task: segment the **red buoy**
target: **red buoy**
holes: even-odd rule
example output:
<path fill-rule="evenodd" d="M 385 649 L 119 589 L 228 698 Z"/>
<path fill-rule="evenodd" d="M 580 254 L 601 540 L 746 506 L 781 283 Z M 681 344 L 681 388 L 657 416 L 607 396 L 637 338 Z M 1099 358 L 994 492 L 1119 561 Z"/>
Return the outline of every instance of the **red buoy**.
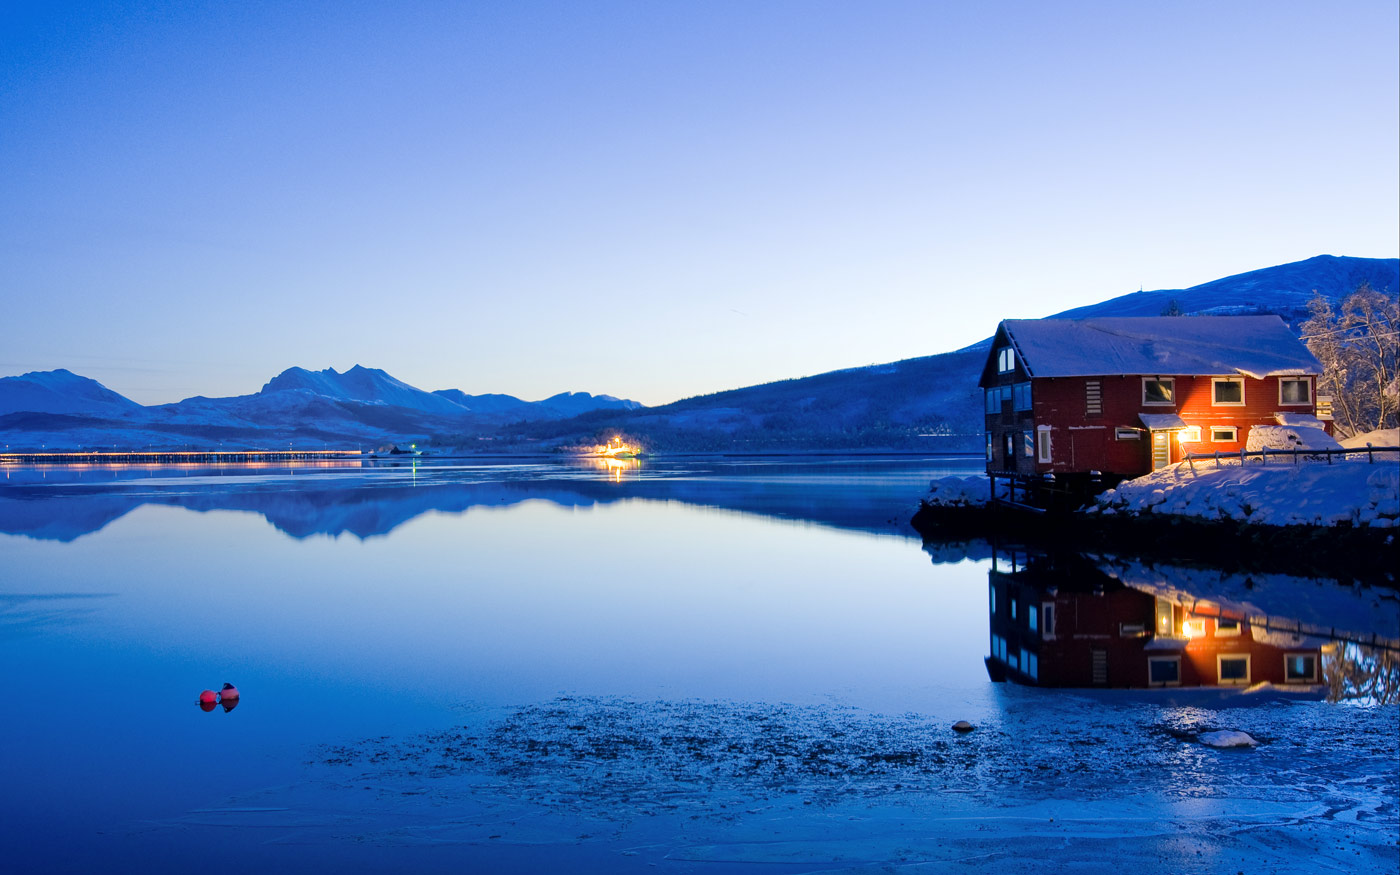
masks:
<path fill-rule="evenodd" d="M 214 691 L 206 689 L 199 694 L 199 702 L 202 704 L 212 704 L 216 703 L 218 696 Z"/>

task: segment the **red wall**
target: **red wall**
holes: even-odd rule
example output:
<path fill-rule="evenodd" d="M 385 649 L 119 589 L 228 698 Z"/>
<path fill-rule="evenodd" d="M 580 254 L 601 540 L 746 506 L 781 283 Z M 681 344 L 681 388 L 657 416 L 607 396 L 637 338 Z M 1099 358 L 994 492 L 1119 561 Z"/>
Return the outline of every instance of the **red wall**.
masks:
<path fill-rule="evenodd" d="M 1173 434 L 1170 442 L 1171 462 L 1180 461 L 1186 453 L 1237 452 L 1246 445 L 1250 425 L 1276 425 L 1275 412 L 1315 413 L 1314 404 L 1282 406 L 1279 402 L 1279 378 L 1271 377 L 1260 380 L 1244 378 L 1244 406 L 1213 406 L 1212 377 L 1175 377 L 1176 406 L 1143 405 L 1141 376 L 1107 376 L 1098 378 L 1102 395 L 1102 415 L 1089 416 L 1086 412 L 1086 378 L 1044 378 L 1032 380 L 1032 409 L 1034 425 L 1051 425 L 1052 463 L 1033 462 L 1036 473 L 1068 473 L 1092 470 L 1134 476 L 1151 471 L 1149 435 L 1144 431 L 1138 441 L 1115 439 L 1116 427 L 1143 428 L 1139 413 L 1178 414 L 1188 424 L 1201 426 L 1201 442 L 1181 445 Z M 1212 443 L 1209 430 L 1211 426 L 1237 426 L 1238 441 Z M 994 417 L 988 417 L 988 430 L 995 430 Z"/>

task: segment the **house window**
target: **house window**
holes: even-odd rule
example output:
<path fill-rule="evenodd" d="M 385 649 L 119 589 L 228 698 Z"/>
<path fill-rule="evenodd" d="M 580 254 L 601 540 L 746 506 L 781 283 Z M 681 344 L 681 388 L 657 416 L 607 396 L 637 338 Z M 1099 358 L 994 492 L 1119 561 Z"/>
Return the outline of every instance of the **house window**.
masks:
<path fill-rule="evenodd" d="M 1180 657 L 1150 657 L 1148 661 L 1149 675 L 1149 686 L 1174 686 L 1180 684 Z"/>
<path fill-rule="evenodd" d="M 1175 404 L 1174 378 L 1153 377 L 1142 379 L 1142 404 L 1147 405 L 1163 405 L 1170 406 Z"/>
<path fill-rule="evenodd" d="M 1205 632 L 1205 623 L 1204 619 L 1196 617 L 1185 620 L 1183 624 L 1183 633 L 1186 638 L 1199 638 L 1204 636 Z"/>
<path fill-rule="evenodd" d="M 1035 456 L 1035 440 L 1030 432 L 1022 432 L 1023 444 L 1023 455 L 1028 458 Z"/>
<path fill-rule="evenodd" d="M 1005 347 L 998 351 L 998 373 L 1007 373 L 1013 371 L 1015 367 L 1015 355 L 1014 350 L 1010 347 Z"/>
<path fill-rule="evenodd" d="M 1028 629 L 1031 631 L 1038 631 L 1039 623 L 1039 608 L 1035 605 L 1029 605 L 1027 609 L 1027 617 Z"/>
<path fill-rule="evenodd" d="M 1221 655 L 1217 657 L 1219 683 L 1223 685 L 1248 685 L 1250 681 L 1250 657 L 1246 654 L 1240 655 Z"/>
<path fill-rule="evenodd" d="M 1281 405 L 1310 405 L 1312 398 L 1310 378 L 1284 378 L 1279 381 Z"/>
<path fill-rule="evenodd" d="M 1014 598 L 1009 600 L 1010 612 L 1010 616 L 1013 621 L 1017 618 L 1017 603 Z"/>
<path fill-rule="evenodd" d="M 1212 378 L 1212 405 L 1217 406 L 1244 406 L 1244 384 L 1242 378 Z"/>
<path fill-rule="evenodd" d="M 1037 461 L 1043 463 L 1048 463 L 1052 462 L 1052 457 L 1051 434 L 1049 426 L 1039 426 L 1036 433 L 1037 441 Z"/>
<path fill-rule="evenodd" d="M 1017 650 L 1009 650 L 1006 661 L 1010 668 L 1018 670 L 1020 669 L 1020 660 L 1021 652 L 1018 648 Z"/>
<path fill-rule="evenodd" d="M 1042 638 L 1047 639 L 1053 639 L 1055 634 L 1055 623 L 1054 602 L 1049 603 L 1043 603 L 1041 607 L 1042 631 Z"/>
<path fill-rule="evenodd" d="M 1156 634 L 1165 637 L 1172 637 L 1174 632 L 1173 611 L 1173 603 L 1163 598 L 1156 598 L 1155 603 Z"/>
<path fill-rule="evenodd" d="M 991 614 L 995 615 L 997 607 L 996 594 L 995 586 L 989 584 L 989 607 Z"/>
<path fill-rule="evenodd" d="M 1142 436 L 1142 430 L 1128 427 L 1120 427 L 1115 429 L 1115 439 L 1120 441 L 1127 440 L 1140 440 Z"/>
<path fill-rule="evenodd" d="M 1029 410 L 1032 408 L 1031 397 L 1031 384 L 1027 382 L 1015 384 L 1012 388 L 1013 390 L 1013 409 L 1017 411 Z"/>
<path fill-rule="evenodd" d="M 1024 669 L 1025 673 L 1033 679 L 1038 680 L 1038 658 L 1035 653 L 1025 652 L 1024 655 L 1025 665 Z"/>
<path fill-rule="evenodd" d="M 986 402 L 986 413 L 991 414 L 997 414 L 1001 412 L 1002 404 L 1003 400 L 1010 397 L 1009 389 L 1002 387 L 995 387 L 986 390 L 985 394 Z"/>
<path fill-rule="evenodd" d="M 1006 465 L 1014 467 L 1014 459 L 1017 433 L 1013 432 L 1007 432 L 1004 436 L 1004 458 Z"/>
<path fill-rule="evenodd" d="M 1238 429 L 1234 426 L 1213 426 L 1210 431 L 1210 438 L 1212 442 L 1228 442 L 1232 443 L 1237 442 Z"/>
<path fill-rule="evenodd" d="M 1195 443 L 1200 442 L 1201 436 L 1201 431 L 1199 426 L 1190 426 L 1177 431 L 1178 443 Z"/>
<path fill-rule="evenodd" d="M 990 432 L 985 432 L 986 460 L 991 461 L 993 457 L 993 438 Z"/>
<path fill-rule="evenodd" d="M 1316 681 L 1316 657 L 1312 654 L 1289 654 L 1284 657 L 1285 663 L 1285 683 L 1310 683 Z"/>
<path fill-rule="evenodd" d="M 1236 637 L 1240 635 L 1241 629 L 1240 621 L 1235 619 L 1222 618 L 1217 619 L 1216 626 L 1215 637 Z"/>

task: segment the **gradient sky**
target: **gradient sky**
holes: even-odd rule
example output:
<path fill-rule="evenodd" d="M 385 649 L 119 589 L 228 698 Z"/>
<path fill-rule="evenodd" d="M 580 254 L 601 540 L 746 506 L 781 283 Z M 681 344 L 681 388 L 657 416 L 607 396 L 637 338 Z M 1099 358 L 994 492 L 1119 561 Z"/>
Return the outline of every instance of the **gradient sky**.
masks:
<path fill-rule="evenodd" d="M 1320 254 L 1395 257 L 1400 236 L 1400 24 L 1395 1 L 1342 3 L 670 2 L 341 3 L 0 3 L 0 375 L 67 366 L 143 403 L 252 392 L 285 367 L 377 366 L 420 388 L 509 393 L 533 400 L 567 389 L 609 393 L 653 404 L 726 388 L 945 351 L 989 335 L 999 318 L 1040 316 L 1138 289 L 1175 288 Z"/>

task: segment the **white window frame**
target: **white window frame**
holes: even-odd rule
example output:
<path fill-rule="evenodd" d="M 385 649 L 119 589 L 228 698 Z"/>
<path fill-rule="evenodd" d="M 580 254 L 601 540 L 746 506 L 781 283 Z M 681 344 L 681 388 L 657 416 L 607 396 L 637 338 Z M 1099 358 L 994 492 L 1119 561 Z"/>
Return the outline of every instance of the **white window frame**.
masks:
<path fill-rule="evenodd" d="M 1115 439 L 1119 441 L 1134 440 L 1142 440 L 1143 429 L 1128 427 L 1117 427 L 1115 430 Z"/>
<path fill-rule="evenodd" d="M 1215 620 L 1214 638 L 1222 638 L 1237 637 L 1241 635 L 1242 621 L 1230 618 L 1220 617 Z M 1234 629 L 1222 629 L 1221 625 L 1222 621 L 1235 623 Z"/>
<path fill-rule="evenodd" d="M 1041 604 L 1041 612 L 1042 624 L 1041 636 L 1043 640 L 1053 640 L 1055 637 L 1055 602 L 1045 602 Z"/>
<path fill-rule="evenodd" d="M 1211 426 L 1210 431 L 1210 440 L 1213 444 L 1223 442 L 1234 443 L 1238 442 L 1238 426 Z M 1228 432 L 1228 437 L 1221 437 L 1220 435 Z"/>
<path fill-rule="evenodd" d="M 1248 686 L 1251 682 L 1252 674 L 1251 655 L 1246 653 L 1223 653 L 1217 655 L 1217 684 L 1224 686 Z M 1232 679 L 1228 680 L 1223 678 L 1223 661 L 1228 660 L 1245 660 L 1245 676 L 1243 680 Z"/>
<path fill-rule="evenodd" d="M 1149 687 L 1181 686 L 1181 656 L 1176 656 L 1148 657 L 1148 670 L 1147 683 Z M 1174 664 L 1176 668 L 1176 681 L 1153 681 L 1152 676 L 1152 663 L 1165 663 Z"/>
<path fill-rule="evenodd" d="M 1015 369 L 1015 349 L 1009 345 L 998 350 L 998 373 L 1012 373 Z"/>
<path fill-rule="evenodd" d="M 1212 379 L 1211 398 L 1211 405 L 1217 407 L 1227 406 L 1232 407 L 1243 407 L 1246 403 L 1245 383 L 1243 377 L 1216 377 Z M 1221 384 L 1235 384 L 1239 385 L 1240 400 L 1223 402 L 1217 400 L 1217 387 Z"/>
<path fill-rule="evenodd" d="M 1280 377 L 1278 381 L 1279 385 L 1279 405 L 1284 406 L 1311 406 L 1313 402 L 1313 382 L 1311 377 Z M 1307 389 L 1305 401 L 1285 401 L 1283 388 L 1285 383 L 1304 383 Z"/>
<path fill-rule="evenodd" d="M 1295 653 L 1284 655 L 1284 682 L 1294 684 L 1309 684 L 1316 683 L 1318 678 L 1318 655 L 1314 653 Z M 1312 660 L 1312 674 L 1306 678 L 1289 678 L 1289 660 L 1295 658 L 1304 658 Z"/>
<path fill-rule="evenodd" d="M 1175 377 L 1168 377 L 1154 376 L 1154 377 L 1141 377 L 1141 397 L 1143 406 L 1177 407 L 1175 385 Z M 1149 382 L 1169 384 L 1169 393 L 1172 400 L 1164 401 L 1148 400 L 1146 386 Z"/>
<path fill-rule="evenodd" d="M 1040 463 L 1050 463 L 1053 461 L 1052 456 L 1052 448 L 1051 427 L 1047 425 L 1041 425 L 1036 428 L 1037 461 Z"/>

